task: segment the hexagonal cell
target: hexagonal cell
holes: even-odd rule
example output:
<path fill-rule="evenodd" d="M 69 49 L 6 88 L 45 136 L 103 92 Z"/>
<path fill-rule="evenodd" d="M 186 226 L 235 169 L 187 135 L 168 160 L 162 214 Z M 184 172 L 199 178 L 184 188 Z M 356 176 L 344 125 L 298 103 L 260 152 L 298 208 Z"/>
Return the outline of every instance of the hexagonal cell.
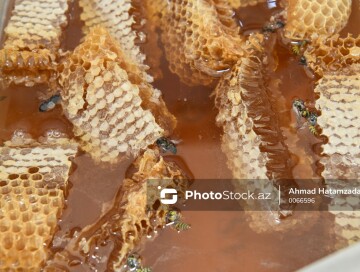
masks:
<path fill-rule="evenodd" d="M 32 167 L 28 169 L 28 173 L 30 174 L 34 174 L 38 172 L 39 172 L 39 168 L 37 167 Z"/>
<path fill-rule="evenodd" d="M 331 16 L 331 11 L 329 7 L 325 5 L 321 6 L 321 12 L 323 15 L 323 16 L 327 17 Z"/>
<path fill-rule="evenodd" d="M 11 192 L 12 188 L 9 186 L 4 186 L 6 187 L 2 187 L 1 190 L 0 189 L 2 195 L 9 194 Z"/>
<path fill-rule="evenodd" d="M 30 178 L 35 181 L 43 180 L 43 175 L 39 173 L 35 173 L 37 174 L 32 174 Z"/>
<path fill-rule="evenodd" d="M 313 1 L 311 6 L 311 10 L 314 15 L 316 15 L 319 11 L 321 7 L 319 3 L 316 3 L 316 1 Z"/>
<path fill-rule="evenodd" d="M 10 233 L 6 233 L 3 237 L 2 243 L 2 247 L 5 249 L 9 249 L 12 248 L 13 244 L 13 235 Z"/>
<path fill-rule="evenodd" d="M 21 180 L 27 180 L 29 178 L 29 174 L 21 174 L 20 177 Z"/>
<path fill-rule="evenodd" d="M 325 18 L 323 16 L 319 15 L 318 14 L 315 18 L 314 23 L 314 25 L 316 28 L 320 28 L 324 26 L 325 22 Z"/>
<path fill-rule="evenodd" d="M 8 177 L 8 179 L 13 180 L 17 179 L 18 177 L 19 179 L 19 175 L 17 174 L 9 174 Z"/>
<path fill-rule="evenodd" d="M 345 47 L 349 48 L 354 46 L 355 45 L 355 41 L 352 37 L 348 37 L 346 38 L 345 38 L 343 42 Z"/>
<path fill-rule="evenodd" d="M 17 187 L 21 185 L 21 181 L 19 180 L 14 180 L 10 182 L 10 186 L 15 187 Z"/>

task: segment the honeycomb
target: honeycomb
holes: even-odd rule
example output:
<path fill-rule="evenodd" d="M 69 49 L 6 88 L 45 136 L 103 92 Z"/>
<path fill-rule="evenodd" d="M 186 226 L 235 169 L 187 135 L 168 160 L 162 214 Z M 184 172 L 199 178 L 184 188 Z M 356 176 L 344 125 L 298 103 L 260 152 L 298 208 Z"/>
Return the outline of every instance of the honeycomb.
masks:
<path fill-rule="evenodd" d="M 117 1 L 115 0 L 110 1 L 106 0 L 79 0 L 79 4 L 83 10 L 80 16 L 85 25 L 83 29 L 84 33 L 88 34 L 91 28 L 95 26 L 101 26 L 107 29 L 112 36 L 119 42 L 124 53 L 129 55 L 134 63 L 135 63 L 145 71 L 149 68 L 144 63 L 146 56 L 140 52 L 140 48 L 136 45 L 136 41 L 140 39 L 145 39 L 144 33 L 138 33 L 131 28 L 135 25 L 135 19 L 131 12 L 134 7 L 134 1 L 128 0 Z M 147 77 L 151 82 L 152 78 Z"/>
<path fill-rule="evenodd" d="M 228 2 L 233 8 L 237 9 L 241 7 L 254 6 L 260 3 L 263 3 L 267 1 L 265 0 L 228 0 Z"/>
<path fill-rule="evenodd" d="M 94 27 L 86 37 L 84 42 L 77 47 L 68 57 L 60 67 L 60 84 L 63 88 L 61 92 L 64 113 L 74 126 L 74 135 L 79 138 L 82 148 L 89 153 L 95 161 L 115 162 L 126 154 L 136 156 L 149 145 L 154 143 L 159 137 L 169 135 L 176 124 L 176 120 L 168 111 L 161 97 L 161 92 L 149 85 L 143 77 L 142 71 L 136 63 L 132 62 L 132 58 L 122 51 L 118 44 L 103 27 Z"/>
<path fill-rule="evenodd" d="M 164 185 L 163 181 L 168 181 L 168 185 L 177 186 L 178 182 L 183 183 L 187 183 L 186 175 L 174 164 L 166 162 L 161 157 L 158 150 L 148 149 L 134 162 L 135 172 L 132 177 L 124 180 L 117 196 L 115 204 L 112 209 L 108 212 L 94 225 L 82 231 L 76 239 L 75 246 L 75 250 L 81 251 L 88 256 L 96 256 L 96 248 L 106 243 L 112 242 L 114 246 L 111 253 L 106 271 L 122 271 L 126 259 L 129 253 L 133 252 L 147 235 L 151 235 L 156 230 L 165 226 L 165 211 L 161 208 L 148 210 L 146 207 L 150 204 L 147 200 L 147 181 L 151 178 L 151 182 L 155 183 L 162 179 L 161 184 Z M 70 248 L 66 248 L 64 252 L 59 252 L 52 261 L 46 271 L 53 271 L 53 269 L 62 265 L 62 263 L 70 261 L 68 253 L 74 250 Z M 155 199 L 159 202 L 158 195 Z M 154 189 L 158 186 L 154 185 Z"/>
<path fill-rule="evenodd" d="M 241 45 L 244 40 L 238 35 L 239 29 L 233 18 L 233 12 L 231 8 L 225 0 L 210 1 L 202 0 L 195 0 L 183 1 L 181 0 L 169 1 L 166 7 L 166 0 L 162 1 L 149 1 L 146 5 L 149 12 L 150 21 L 155 21 L 155 24 L 159 25 L 162 32 L 161 38 L 164 45 L 166 57 L 169 63 L 169 67 L 172 72 L 178 75 L 182 82 L 190 86 L 197 85 L 210 85 L 234 64 L 242 53 Z"/>
<path fill-rule="evenodd" d="M 55 79 L 55 63 L 59 47 L 62 30 L 67 24 L 67 20 L 66 13 L 68 9 L 68 0 L 44 0 L 40 1 L 16 0 L 14 8 L 8 24 L 4 31 L 5 35 L 4 47 L 0 52 L 0 75 L 6 83 L 24 84 L 27 86 L 32 86 L 36 83 L 42 83 Z"/>
<path fill-rule="evenodd" d="M 306 0 L 289 0 L 287 10 L 287 23 L 285 29 L 285 36 L 291 39 L 296 39 L 315 38 L 319 36 L 327 36 L 327 37 L 339 32 L 347 24 L 351 11 L 351 0 Z"/>
<path fill-rule="evenodd" d="M 57 227 L 57 220 L 61 214 L 64 204 L 64 190 L 67 186 L 67 181 L 71 164 L 70 158 L 75 157 L 77 150 L 77 146 L 71 142 L 65 142 L 60 144 L 40 145 L 13 147 L 0 147 L 0 188 L 1 192 L 0 199 L 0 239 L 1 243 L 0 252 L 0 271 L 39 271 L 48 256 L 47 248 Z"/>
<path fill-rule="evenodd" d="M 147 1 L 141 0 L 133 0 L 133 4 L 136 9 L 137 13 L 141 15 L 138 20 L 140 23 L 141 28 L 145 34 L 142 35 L 141 44 L 141 48 L 142 46 L 144 52 L 152 52 L 148 54 L 147 53 L 145 63 L 150 66 L 148 73 L 154 77 L 154 79 L 159 79 L 163 78 L 163 75 L 161 67 L 161 63 L 163 55 L 163 50 L 159 47 L 160 40 L 160 36 L 158 32 L 157 27 L 155 24 L 150 23 L 152 19 L 150 18 L 151 14 L 148 13 L 146 6 Z"/>
<path fill-rule="evenodd" d="M 319 38 L 310 45 L 308 47 L 304 54 L 307 60 L 308 65 L 319 75 L 322 76 L 326 72 L 333 72 L 337 71 L 354 63 L 360 63 L 360 36 L 354 37 L 350 34 L 346 37 L 339 37 L 339 35 L 335 35 L 327 39 L 323 39 Z"/>
<path fill-rule="evenodd" d="M 328 137 L 328 141 L 323 147 L 323 152 L 326 156 L 321 159 L 321 163 L 325 166 L 322 175 L 331 188 L 339 188 L 343 184 L 353 184 L 355 188 L 360 186 L 358 182 L 360 170 L 360 156 L 358 150 L 360 142 L 360 129 L 358 125 L 360 110 L 359 98 L 360 94 L 360 64 L 354 64 L 348 69 L 342 70 L 336 73 L 326 73 L 323 78 L 319 80 L 318 84 L 315 90 L 320 96 L 316 103 L 316 107 L 321 110 L 321 114 L 318 119 L 318 123 L 323 129 L 322 134 Z M 331 212 L 336 215 L 335 219 L 336 225 L 336 233 L 339 239 L 338 246 L 342 247 L 360 240 L 360 231 L 359 224 L 360 212 L 348 208 L 344 211 L 339 211 L 338 206 L 344 206 L 351 207 L 353 204 L 353 200 L 345 197 L 337 197 L 330 205 Z M 331 182 L 332 179 L 340 179 L 340 181 Z"/>
<path fill-rule="evenodd" d="M 281 133 L 276 115 L 272 108 L 270 96 L 265 86 L 266 78 L 263 61 L 264 56 L 262 44 L 263 36 L 259 34 L 252 36 L 244 48 L 246 56 L 241 58 L 231 71 L 220 80 L 215 91 L 216 96 L 215 102 L 219 112 L 216 119 L 217 125 L 223 129 L 222 142 L 222 150 L 226 154 L 228 166 L 232 173 L 234 178 L 239 180 L 233 183 L 237 191 L 247 190 L 251 188 L 252 193 L 256 190 L 269 192 L 278 195 L 276 188 L 280 185 L 285 188 L 293 185 L 281 182 L 281 179 L 288 179 L 292 177 L 290 164 L 290 156 Z M 249 219 L 251 227 L 257 232 L 263 232 L 276 230 L 281 231 L 289 229 L 300 221 L 288 219 L 279 223 L 279 207 L 276 200 L 268 207 L 261 207 L 262 203 L 247 201 L 242 204 Z M 306 213 L 301 213 L 300 218 L 307 218 L 312 215 Z"/>

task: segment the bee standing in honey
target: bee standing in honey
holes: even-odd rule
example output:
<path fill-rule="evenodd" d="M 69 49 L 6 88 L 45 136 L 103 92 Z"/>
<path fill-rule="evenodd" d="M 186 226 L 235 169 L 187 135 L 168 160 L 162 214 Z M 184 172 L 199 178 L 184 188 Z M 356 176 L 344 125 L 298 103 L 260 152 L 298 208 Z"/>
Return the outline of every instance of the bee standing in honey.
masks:
<path fill-rule="evenodd" d="M 150 268 L 145 268 L 141 266 L 141 259 L 139 255 L 135 254 L 130 254 L 127 259 L 127 263 L 126 264 L 129 270 L 129 271 L 140 272 L 150 272 L 153 270 Z"/>
<path fill-rule="evenodd" d="M 164 137 L 162 137 L 156 140 L 156 142 L 157 146 L 164 152 L 170 152 L 174 154 L 178 153 L 177 152 L 177 149 L 175 144 L 170 140 Z"/>
<path fill-rule="evenodd" d="M 307 121 L 309 125 L 309 129 L 312 134 L 317 135 L 316 124 L 317 126 L 317 114 L 313 112 L 312 112 L 305 106 L 305 102 L 303 100 L 299 99 L 295 99 L 293 102 L 292 106 L 293 110 L 297 116 L 298 123 L 300 124 L 301 122 L 301 118 L 305 118 Z"/>
<path fill-rule="evenodd" d="M 278 29 L 282 28 L 286 25 L 285 24 L 284 22 L 280 20 L 276 20 L 276 21 L 266 23 L 262 30 L 264 32 L 269 32 L 273 33 Z"/>
<path fill-rule="evenodd" d="M 178 231 L 178 232 L 187 230 L 191 228 L 191 225 L 182 221 L 180 212 L 175 210 L 170 210 L 172 211 L 168 211 L 166 215 L 166 221 L 167 225 L 169 225 L 173 226 L 174 229 Z"/>
<path fill-rule="evenodd" d="M 42 112 L 46 112 L 51 110 L 55 108 L 56 105 L 60 103 L 61 99 L 61 96 L 58 94 L 51 97 L 47 100 L 41 103 L 39 107 L 39 111 Z"/>

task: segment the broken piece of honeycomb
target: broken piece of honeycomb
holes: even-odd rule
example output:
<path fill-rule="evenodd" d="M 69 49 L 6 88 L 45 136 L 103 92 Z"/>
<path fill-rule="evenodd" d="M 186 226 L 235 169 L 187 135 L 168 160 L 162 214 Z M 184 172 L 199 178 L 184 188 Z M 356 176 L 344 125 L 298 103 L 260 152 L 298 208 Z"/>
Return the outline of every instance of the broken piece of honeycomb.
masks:
<path fill-rule="evenodd" d="M 237 9 L 241 7 L 254 6 L 260 3 L 263 3 L 267 1 L 265 0 L 228 0 L 228 2 L 233 8 Z"/>
<path fill-rule="evenodd" d="M 335 35 L 329 38 L 325 39 L 320 38 L 316 40 L 309 45 L 304 53 L 308 64 L 317 74 L 321 76 L 327 72 L 335 72 L 352 64 L 360 62 L 360 36 L 355 37 L 350 34 L 346 37 L 339 37 L 339 35 Z"/>
<path fill-rule="evenodd" d="M 55 80 L 55 68 L 62 30 L 67 24 L 67 20 L 66 13 L 68 9 L 68 0 L 45 0 L 39 1 L 17 0 L 8 24 L 4 31 L 5 35 L 4 47 L 0 52 L 0 75 L 3 81 L 7 84 L 12 82 L 16 84 L 23 84 L 27 86 L 32 86 L 36 83 L 42 83 Z"/>
<path fill-rule="evenodd" d="M 79 0 L 79 4 L 82 8 L 82 12 L 80 16 L 85 25 L 83 29 L 84 33 L 88 34 L 91 28 L 95 26 L 101 26 L 107 29 L 112 36 L 119 42 L 124 53 L 129 55 L 133 61 L 135 63 L 145 71 L 149 68 L 144 63 L 146 56 L 140 52 L 140 47 L 136 44 L 136 40 L 145 39 L 144 33 L 132 30 L 135 23 L 135 19 L 131 12 L 134 8 L 134 1 L 130 0 L 123 0 L 119 1 L 115 0 L 110 1 L 106 0 Z M 151 82 L 152 80 L 148 77 Z"/>
<path fill-rule="evenodd" d="M 0 210 L 0 271 L 39 271 L 48 257 L 48 247 L 57 226 L 57 222 L 64 206 L 64 191 L 66 187 L 71 163 L 70 159 L 77 154 L 77 145 L 68 141 L 63 143 L 39 144 L 34 144 L 30 146 L 12 147 L 6 146 L 0 148 Z"/>
<path fill-rule="evenodd" d="M 350 0 L 289 0 L 287 10 L 287 22 L 285 28 L 285 36 L 291 39 L 296 39 L 315 38 L 319 36 L 324 36 L 328 37 L 339 32 L 346 25 L 350 15 L 352 1 Z"/>
<path fill-rule="evenodd" d="M 61 265 L 70 261 L 68 253 L 75 250 L 80 251 L 88 256 L 97 256 L 97 248 L 105 243 L 112 243 L 113 247 L 107 264 L 107 271 L 120 271 L 126 262 L 127 256 L 139 247 L 140 243 L 147 235 L 151 235 L 160 228 L 163 228 L 166 223 L 166 210 L 161 206 L 155 208 L 156 202 L 160 203 L 159 198 L 159 192 L 157 185 L 178 187 L 179 183 L 187 184 L 186 176 L 178 166 L 173 163 L 165 161 L 159 154 L 159 150 L 147 149 L 134 163 L 134 173 L 131 177 L 124 180 L 115 201 L 113 208 L 109 211 L 95 224 L 85 229 L 76 237 L 76 241 L 70 248 L 69 246 L 62 252 L 57 253 L 49 265 L 46 271 L 54 271 L 50 268 L 61 267 Z M 152 187 L 156 188 L 157 194 L 153 202 L 148 202 L 149 193 L 147 183 L 152 182 Z M 148 209 L 149 205 L 152 205 L 151 209 Z"/>
<path fill-rule="evenodd" d="M 143 77 L 143 72 L 130 56 L 123 52 L 116 41 L 111 36 L 108 31 L 101 27 L 94 27 L 86 37 L 84 42 L 77 47 L 60 66 L 60 84 L 63 88 L 61 92 L 63 106 L 65 115 L 73 123 L 75 136 L 79 138 L 82 148 L 89 153 L 96 161 L 115 162 L 124 155 L 131 155 L 136 156 L 149 145 L 153 144 L 159 137 L 169 135 L 176 125 L 176 120 L 168 111 L 161 97 L 161 92 L 150 85 Z"/>
<path fill-rule="evenodd" d="M 343 69 L 335 73 L 325 73 L 316 86 L 315 92 L 319 94 L 319 98 L 316 102 L 317 109 L 321 110 L 321 114 L 318 118 L 318 123 L 322 130 L 322 134 L 328 138 L 328 142 L 323 145 L 323 152 L 325 156 L 321 158 L 320 162 L 324 165 L 324 170 L 322 174 L 329 188 L 338 188 L 342 186 L 349 188 L 350 184 L 353 184 L 354 188 L 359 187 L 358 180 L 360 176 L 360 156 L 358 150 L 360 143 L 360 129 L 359 125 L 360 107 L 360 64 L 354 64 L 347 69 Z M 343 196 L 337 196 L 331 203 L 329 207 L 331 213 L 335 214 L 335 222 L 336 226 L 335 230 L 338 240 L 337 246 L 341 248 L 360 240 L 360 231 L 359 224 L 360 212 L 352 209 L 354 203 L 353 199 Z M 358 203 L 354 204 L 358 207 Z"/>
<path fill-rule="evenodd" d="M 216 96 L 215 101 L 219 112 L 216 119 L 217 125 L 223 129 L 222 142 L 222 150 L 226 154 L 228 166 L 232 172 L 234 180 L 233 184 L 237 191 L 251 190 L 249 191 L 269 192 L 273 195 L 278 195 L 277 187 L 280 185 L 283 189 L 291 187 L 293 183 L 285 181 L 292 178 L 290 162 L 290 154 L 285 144 L 278 122 L 276 114 L 272 108 L 271 96 L 266 87 L 266 67 L 263 62 L 264 57 L 263 36 L 258 34 L 250 36 L 249 40 L 244 48 L 246 55 L 235 64 L 232 70 L 219 81 L 215 91 Z M 279 208 L 278 201 L 274 199 L 270 206 L 266 206 L 258 201 L 247 201 L 242 203 L 251 228 L 257 232 L 281 231 L 288 230 L 301 222 L 297 219 L 289 218 L 279 223 L 279 212 L 283 209 Z M 304 219 L 313 216 L 308 213 L 299 212 L 299 217 Z"/>
<path fill-rule="evenodd" d="M 217 125 L 223 128 L 224 132 L 222 138 L 223 148 L 228 157 L 229 168 L 231 169 L 235 177 L 241 179 L 247 178 L 252 179 L 267 179 L 268 175 L 276 179 L 283 178 L 290 178 L 291 174 L 287 165 L 289 154 L 283 140 L 276 116 L 271 107 L 270 98 L 265 86 L 264 66 L 263 62 L 264 52 L 262 47 L 263 37 L 261 34 L 251 36 L 246 46 L 246 56 L 241 58 L 234 66 L 232 70 L 221 79 L 218 84 L 215 91 L 216 97 L 216 106 L 219 111 L 216 119 Z M 272 150 L 259 150 L 262 145 L 277 145 L 279 148 Z"/>
<path fill-rule="evenodd" d="M 169 63 L 169 67 L 172 72 L 178 75 L 182 82 L 190 86 L 197 85 L 210 85 L 234 64 L 242 54 L 241 46 L 243 41 L 239 34 L 239 29 L 233 17 L 233 12 L 227 1 L 221 0 L 214 1 L 198 0 L 192 0 L 184 1 L 180 0 L 170 1 L 163 0 L 163 3 L 149 1 L 146 5 L 148 10 L 156 24 L 160 25 L 162 33 L 162 41 L 164 46 L 166 57 Z"/>

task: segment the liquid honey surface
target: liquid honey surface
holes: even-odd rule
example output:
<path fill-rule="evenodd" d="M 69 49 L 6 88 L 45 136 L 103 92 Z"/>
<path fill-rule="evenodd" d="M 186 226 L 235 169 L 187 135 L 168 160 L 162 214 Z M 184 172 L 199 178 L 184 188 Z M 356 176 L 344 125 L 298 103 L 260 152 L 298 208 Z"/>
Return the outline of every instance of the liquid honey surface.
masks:
<path fill-rule="evenodd" d="M 168 228 L 160 232 L 155 239 L 147 242 L 141 254 L 145 264 L 157 272 L 170 271 L 234 271 L 287 272 L 294 271 L 331 253 L 334 240 L 332 235 L 333 219 L 331 215 L 324 212 L 318 223 L 309 228 L 304 224 L 304 231 L 298 228 L 286 233 L 258 234 L 251 230 L 242 212 L 183 212 L 184 217 L 192 226 L 191 230 L 180 233 Z M 211 94 L 214 89 L 202 87 L 191 88 L 181 83 L 177 77 L 169 71 L 167 60 L 163 56 L 162 64 L 163 79 L 156 81 L 154 85 L 161 90 L 169 111 L 175 115 L 178 121 L 178 126 L 171 138 L 181 141 L 177 146 L 178 152 L 176 156 L 165 155 L 165 159 L 174 161 L 190 171 L 194 179 L 221 179 L 232 178 L 226 164 L 226 158 L 221 149 L 220 143 L 221 129 L 214 124 L 217 112 Z M 270 90 L 279 94 L 279 99 L 284 99 L 285 107 L 279 116 L 280 124 L 288 146 L 294 158 L 293 175 L 299 179 L 319 177 L 316 162 L 320 155 L 319 144 L 323 141 L 304 130 L 299 131 L 296 127 L 291 109 L 292 101 L 296 98 L 300 98 L 312 104 L 316 98 L 313 91 L 316 78 L 307 68 L 299 64 L 297 59 L 274 33 L 271 37 L 273 46 L 269 48 L 275 68 L 271 73 L 267 83 Z M 114 198 L 131 163 L 130 159 L 110 168 L 97 165 L 85 154 L 80 154 L 74 161 L 76 166 L 69 180 L 71 186 L 67 193 L 66 207 L 60 220 L 58 230 L 54 237 L 50 250 L 54 253 L 63 249 L 78 231 L 90 224 L 94 224 L 112 205 Z M 0 142 L 10 139 L 14 133 L 25 132 L 35 138 L 50 133 L 61 133 L 72 137 L 72 126 L 62 114 L 60 105 L 50 112 L 40 112 L 38 93 L 46 91 L 46 86 L 38 85 L 31 88 L 14 86 L 0 90 Z M 254 7 L 243 8 L 235 13 L 244 35 L 262 28 L 264 24 L 279 8 L 269 9 L 265 2 Z M 71 6 L 68 26 L 65 33 L 62 47 L 65 51 L 74 49 L 80 41 L 82 23 L 79 18 L 80 10 L 76 1 Z M 79 261 L 67 267 L 68 271 L 105 271 L 108 251 L 99 249 L 97 259 L 86 263 L 85 259 L 77 255 Z M 349 33 L 359 34 L 359 16 L 351 15 L 349 22 L 342 33 Z M 353 1 L 353 10 L 359 10 L 359 1 Z M 146 55 L 151 54 L 145 44 L 141 47 Z"/>

